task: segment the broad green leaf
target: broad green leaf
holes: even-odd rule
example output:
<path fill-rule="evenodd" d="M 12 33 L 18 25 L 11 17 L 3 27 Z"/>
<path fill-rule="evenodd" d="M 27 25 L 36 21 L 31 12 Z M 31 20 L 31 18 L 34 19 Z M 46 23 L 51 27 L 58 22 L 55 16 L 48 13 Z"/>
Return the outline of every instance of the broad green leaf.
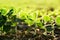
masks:
<path fill-rule="evenodd" d="M 43 20 L 46 22 L 50 21 L 51 20 L 49 16 L 48 15 L 44 15 L 46 16 L 43 16 Z"/>
<path fill-rule="evenodd" d="M 7 13 L 6 9 L 0 9 L 0 14 L 2 15 L 6 15 L 6 11 Z"/>
<path fill-rule="evenodd" d="M 60 25 L 60 16 L 57 16 L 55 21 L 57 25 Z"/>

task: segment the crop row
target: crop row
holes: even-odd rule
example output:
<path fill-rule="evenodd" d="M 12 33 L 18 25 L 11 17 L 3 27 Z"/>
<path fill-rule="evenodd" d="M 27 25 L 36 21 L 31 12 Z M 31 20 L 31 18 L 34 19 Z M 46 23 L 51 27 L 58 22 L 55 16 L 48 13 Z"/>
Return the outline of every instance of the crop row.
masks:
<path fill-rule="evenodd" d="M 54 32 L 55 28 L 56 28 L 60 29 L 60 10 L 55 10 L 52 8 L 48 10 L 40 9 L 42 10 L 27 10 L 27 11 L 20 9 L 19 12 L 15 13 L 16 9 L 15 11 L 14 8 L 12 8 L 8 10 L 4 9 L 0 9 L 0 32 L 1 30 L 0 34 L 2 31 L 4 34 L 12 32 L 11 33 L 13 33 L 17 32 L 17 26 L 21 25 L 21 24 L 26 25 L 29 27 L 31 27 L 33 24 L 35 28 L 39 27 L 40 29 L 44 29 L 45 31 L 44 35 L 45 34 L 46 36 L 47 32 L 52 32 L 53 37 L 54 36 Z M 23 26 L 19 26 L 21 27 Z M 12 30 L 13 30 L 14 31 L 12 31 Z"/>

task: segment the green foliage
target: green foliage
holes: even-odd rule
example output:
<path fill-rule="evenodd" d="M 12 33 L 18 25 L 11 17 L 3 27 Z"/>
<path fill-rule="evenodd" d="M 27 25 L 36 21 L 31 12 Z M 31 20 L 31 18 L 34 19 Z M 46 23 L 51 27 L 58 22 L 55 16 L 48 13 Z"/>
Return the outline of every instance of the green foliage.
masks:
<path fill-rule="evenodd" d="M 10 9 L 8 13 L 7 12 L 5 9 L 0 9 L 0 29 L 5 32 L 8 33 L 12 27 L 12 24 L 14 26 L 18 25 L 17 24 L 17 20 L 16 15 L 11 15 L 14 13 L 14 9 Z M 7 14 L 6 15 L 6 13 L 7 13 Z M 14 25 L 14 24 L 15 24 L 16 25 Z"/>
<path fill-rule="evenodd" d="M 20 25 L 23 25 L 24 26 L 26 24 L 27 26 L 31 26 L 34 25 L 35 29 L 36 27 L 39 27 L 40 29 L 44 29 L 49 32 L 53 30 L 55 26 L 54 26 L 54 24 L 57 24 L 58 26 L 60 26 L 60 16 L 57 13 L 55 13 L 55 11 L 53 12 L 50 11 L 50 13 L 47 14 L 47 11 L 46 10 L 44 11 L 43 9 L 41 12 L 40 10 L 34 10 L 34 11 L 30 10 L 31 12 L 25 12 L 26 10 L 25 11 L 22 10 L 22 11 L 20 10 L 19 15 L 16 14 L 16 15 L 14 15 L 15 14 L 15 11 L 14 8 L 9 9 L 9 11 L 6 11 L 5 9 L 0 9 L 0 30 L 2 30 L 3 32 L 6 32 L 6 33 L 13 32 L 14 33 L 16 31 L 17 28 L 16 27 Z M 51 26 L 47 24 L 51 24 Z M 18 23 L 19 25 L 16 24 Z M 46 25 L 48 25 L 47 27 Z M 22 28 L 22 26 L 20 26 Z M 50 13 L 52 13 L 50 14 Z M 42 16 L 40 17 L 40 16 Z M 11 31 L 11 30 L 13 30 Z M 58 15 L 58 16 L 57 15 Z M 23 22 L 23 23 L 22 23 Z M 14 28 L 14 29 L 13 28 Z M 15 29 L 16 28 L 16 29 Z M 15 31 L 14 30 L 15 30 Z"/>

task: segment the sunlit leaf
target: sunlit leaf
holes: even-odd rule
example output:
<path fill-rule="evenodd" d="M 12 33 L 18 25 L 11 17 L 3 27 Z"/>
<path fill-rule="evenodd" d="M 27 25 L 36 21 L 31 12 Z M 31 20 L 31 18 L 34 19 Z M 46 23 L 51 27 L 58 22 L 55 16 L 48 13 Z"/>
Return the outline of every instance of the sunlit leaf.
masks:
<path fill-rule="evenodd" d="M 57 25 L 60 25 L 60 16 L 57 16 L 55 21 Z"/>
<path fill-rule="evenodd" d="M 0 9 L 0 14 L 2 15 L 6 15 L 6 11 L 7 13 L 6 9 Z"/>
<path fill-rule="evenodd" d="M 49 16 L 45 15 L 44 17 L 43 15 L 43 19 L 46 23 L 47 22 L 51 20 Z"/>

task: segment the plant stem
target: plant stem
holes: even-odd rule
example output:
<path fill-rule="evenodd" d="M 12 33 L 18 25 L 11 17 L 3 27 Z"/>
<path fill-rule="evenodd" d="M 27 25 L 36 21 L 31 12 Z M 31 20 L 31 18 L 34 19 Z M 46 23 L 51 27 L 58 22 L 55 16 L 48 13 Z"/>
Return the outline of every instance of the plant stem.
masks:
<path fill-rule="evenodd" d="M 45 27 L 45 35 L 47 35 L 46 23 L 46 21 L 44 25 Z"/>
<path fill-rule="evenodd" d="M 16 37 L 14 38 L 17 38 L 17 26 L 15 27 Z"/>
<path fill-rule="evenodd" d="M 54 38 L 54 23 L 52 26 L 53 30 L 52 31 L 52 35 Z"/>

